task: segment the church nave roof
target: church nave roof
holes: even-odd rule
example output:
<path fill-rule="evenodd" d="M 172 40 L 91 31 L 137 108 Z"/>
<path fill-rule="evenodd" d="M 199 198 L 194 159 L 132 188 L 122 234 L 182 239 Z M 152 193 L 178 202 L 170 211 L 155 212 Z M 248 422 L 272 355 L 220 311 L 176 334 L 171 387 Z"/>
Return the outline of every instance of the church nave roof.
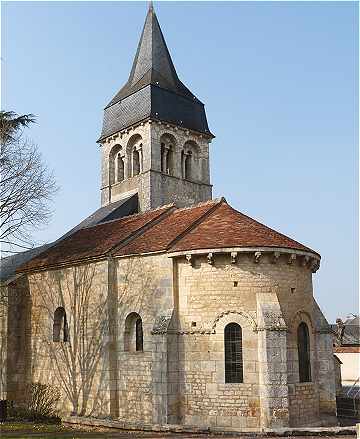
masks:
<path fill-rule="evenodd" d="M 126 256 L 162 252 L 176 253 L 197 250 L 231 248 L 283 248 L 308 252 L 319 256 L 315 251 L 237 211 L 227 204 L 226 199 L 222 198 L 198 204 L 192 207 L 178 209 L 175 205 L 169 205 L 143 213 L 129 216 L 79 230 L 50 248 L 19 268 L 17 272 L 33 271 L 85 261 L 94 260 L 108 256 Z"/>

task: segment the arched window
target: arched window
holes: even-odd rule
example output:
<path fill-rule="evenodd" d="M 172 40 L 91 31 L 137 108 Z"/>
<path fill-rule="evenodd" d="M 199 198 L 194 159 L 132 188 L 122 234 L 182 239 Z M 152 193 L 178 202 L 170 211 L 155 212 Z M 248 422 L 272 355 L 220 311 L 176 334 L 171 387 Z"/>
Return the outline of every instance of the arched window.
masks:
<path fill-rule="evenodd" d="M 243 367 L 242 344 L 242 330 L 240 326 L 236 323 L 230 323 L 225 327 L 224 334 L 225 356 L 225 383 L 243 383 Z"/>
<path fill-rule="evenodd" d="M 118 154 L 117 159 L 117 182 L 120 182 L 124 180 L 124 161 L 120 154 Z"/>
<path fill-rule="evenodd" d="M 200 163 L 199 158 L 200 149 L 197 143 L 191 140 L 185 142 L 182 152 L 182 177 L 187 180 L 197 180 L 201 179 L 201 171 L 199 168 Z"/>
<path fill-rule="evenodd" d="M 140 151 L 138 150 L 134 147 L 132 157 L 133 172 L 132 175 L 135 176 L 139 174 L 140 174 L 141 170 L 140 163 L 141 159 L 140 155 Z"/>
<path fill-rule="evenodd" d="M 166 171 L 166 158 L 167 160 L 166 153 L 167 153 L 166 148 L 164 143 L 161 143 L 161 172 L 165 173 Z"/>
<path fill-rule="evenodd" d="M 297 332 L 298 352 L 299 374 L 299 382 L 311 382 L 311 373 L 310 350 L 310 343 L 308 325 L 303 321 L 298 327 Z"/>
<path fill-rule="evenodd" d="M 161 172 L 165 173 L 169 175 L 174 175 L 174 146 L 176 142 L 174 136 L 167 133 L 161 136 Z"/>
<path fill-rule="evenodd" d="M 192 178 L 192 153 L 190 150 L 184 157 L 184 177 L 182 178 L 189 180 Z"/>
<path fill-rule="evenodd" d="M 58 307 L 55 311 L 54 315 L 53 330 L 53 341 L 56 342 L 68 342 L 69 340 L 69 332 L 66 314 L 65 309 L 62 307 Z"/>
<path fill-rule="evenodd" d="M 143 351 L 143 333 L 142 322 L 141 318 L 138 318 L 136 321 L 135 325 L 136 329 L 136 351 Z"/>
<path fill-rule="evenodd" d="M 169 175 L 173 175 L 173 167 L 174 169 L 173 160 L 173 149 L 172 145 L 170 145 L 166 146 L 165 144 L 161 144 L 161 171 Z"/>
<path fill-rule="evenodd" d="M 124 350 L 132 352 L 137 351 L 143 351 L 143 333 L 142 320 L 140 316 L 136 313 L 132 313 L 127 316 L 125 322 L 124 345 Z"/>
<path fill-rule="evenodd" d="M 169 175 L 173 175 L 174 171 L 174 156 L 173 147 L 174 146 L 170 145 L 168 151 L 167 149 L 166 167 L 166 173 Z"/>
<path fill-rule="evenodd" d="M 115 145 L 114 145 L 110 152 L 109 157 L 109 184 L 111 185 L 123 180 L 124 178 L 124 170 L 122 173 L 122 178 L 120 181 L 119 176 L 119 170 L 121 168 L 121 164 L 119 162 L 119 160 L 123 160 L 122 159 L 121 155 L 125 155 L 122 152 L 122 146 L 118 144 L 117 144 Z M 119 168 L 119 164 L 120 164 L 120 168 Z"/>

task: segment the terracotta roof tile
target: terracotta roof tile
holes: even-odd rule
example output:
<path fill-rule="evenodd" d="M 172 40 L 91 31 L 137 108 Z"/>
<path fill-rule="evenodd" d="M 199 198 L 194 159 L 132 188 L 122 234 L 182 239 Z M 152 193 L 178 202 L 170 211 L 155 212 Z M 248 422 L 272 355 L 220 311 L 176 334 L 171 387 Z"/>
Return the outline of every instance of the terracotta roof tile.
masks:
<path fill-rule="evenodd" d="M 237 211 L 230 206 L 226 202 L 222 202 L 220 206 L 214 211 L 196 227 L 185 236 L 172 246 L 170 250 L 174 252 L 180 251 L 203 249 L 238 247 L 278 247 L 308 251 L 314 253 L 314 251 L 276 231 Z"/>
<path fill-rule="evenodd" d="M 148 225 L 173 208 L 172 206 L 165 206 L 165 207 L 140 214 L 130 216 L 100 224 L 96 226 L 82 229 L 65 239 L 33 259 L 26 264 L 19 267 L 18 271 L 25 271 L 47 267 L 101 256 L 110 251 L 113 247 L 127 239 L 142 228 Z"/>
<path fill-rule="evenodd" d="M 212 201 L 200 204 L 193 207 L 174 210 L 166 217 L 139 236 L 125 245 L 121 246 L 112 253 L 115 255 L 126 255 L 153 252 L 167 250 L 170 244 L 195 224 L 219 204 L 219 200 L 212 200 Z"/>
<path fill-rule="evenodd" d="M 334 352 L 337 353 L 360 353 L 360 346 L 335 346 L 334 348 Z"/>
<path fill-rule="evenodd" d="M 27 271 L 52 267 L 62 264 L 67 264 L 98 257 L 111 253 L 115 256 L 121 256 L 162 251 L 181 252 L 195 250 L 238 247 L 276 247 L 300 250 L 316 253 L 309 248 L 237 211 L 227 204 L 225 199 L 211 201 L 194 206 L 190 208 L 176 209 L 172 206 L 167 206 L 141 214 L 133 215 L 80 230 L 39 255 L 21 267 L 16 271 Z"/>

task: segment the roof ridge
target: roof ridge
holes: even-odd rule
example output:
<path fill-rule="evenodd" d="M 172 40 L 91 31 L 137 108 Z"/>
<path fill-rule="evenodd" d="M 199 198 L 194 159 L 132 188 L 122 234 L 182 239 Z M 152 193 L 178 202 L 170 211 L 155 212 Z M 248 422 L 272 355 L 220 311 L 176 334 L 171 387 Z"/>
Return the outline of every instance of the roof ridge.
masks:
<path fill-rule="evenodd" d="M 182 208 L 177 208 L 177 211 L 181 211 L 188 210 L 192 209 L 196 207 L 214 204 L 218 204 L 222 201 L 224 201 L 227 205 L 227 202 L 225 198 L 223 197 L 218 197 L 213 199 L 200 202 L 194 205 L 181 207 Z"/>
<path fill-rule="evenodd" d="M 172 203 L 161 207 L 156 209 L 151 210 L 151 212 L 162 209 L 166 209 L 162 213 L 152 220 L 151 220 L 136 230 L 130 235 L 125 238 L 124 240 L 117 243 L 108 250 L 104 255 L 111 255 L 115 252 L 123 247 L 136 238 L 155 225 L 162 221 L 165 217 L 169 216 L 172 212 L 176 210 L 176 206 Z"/>
<path fill-rule="evenodd" d="M 168 251 L 174 244 L 180 240 L 196 227 L 207 217 L 212 213 L 224 202 L 227 204 L 225 199 L 226 198 L 222 197 L 210 201 L 214 201 L 214 205 L 211 207 L 205 212 L 189 226 L 182 232 L 177 236 L 167 245 L 166 250 Z M 208 202 L 203 202 L 205 203 L 199 203 L 198 205 L 194 206 L 193 207 L 203 206 L 207 204 L 212 204 Z M 184 209 L 180 209 L 177 211 L 181 210 L 185 210 L 190 208 L 185 208 Z"/>
<path fill-rule="evenodd" d="M 125 219 L 134 218 L 144 215 L 145 215 L 151 212 L 156 212 L 157 210 L 168 209 L 172 207 L 176 207 L 174 203 L 170 203 L 144 212 L 141 212 L 127 215 L 120 218 L 117 218 L 99 223 L 91 226 L 85 227 L 82 229 L 78 229 L 80 230 L 89 229 L 105 225 L 113 222 L 120 221 Z"/>
<path fill-rule="evenodd" d="M 321 257 L 319 253 L 309 247 L 304 245 L 292 238 L 280 232 L 253 218 L 248 215 L 241 212 L 237 210 L 230 205 L 228 203 L 228 207 L 235 212 L 247 218 L 265 228 L 287 239 L 289 239 L 302 247 L 305 247 L 312 252 L 320 256 Z"/>

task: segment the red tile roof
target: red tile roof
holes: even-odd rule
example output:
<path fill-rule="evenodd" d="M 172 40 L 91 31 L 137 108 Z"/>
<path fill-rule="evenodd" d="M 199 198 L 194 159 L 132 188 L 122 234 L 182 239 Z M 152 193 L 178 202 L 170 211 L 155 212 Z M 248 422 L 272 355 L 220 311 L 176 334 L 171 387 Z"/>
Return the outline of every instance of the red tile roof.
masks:
<path fill-rule="evenodd" d="M 335 346 L 334 348 L 334 352 L 337 353 L 360 353 L 360 346 Z"/>
<path fill-rule="evenodd" d="M 182 252 L 194 250 L 240 247 L 277 247 L 311 252 L 316 254 L 313 250 L 237 211 L 227 204 L 225 199 L 208 201 L 189 208 L 176 209 L 171 205 L 144 213 L 126 217 L 81 230 L 56 244 L 18 269 L 17 271 L 29 271 L 101 257 L 110 254 L 117 256 L 122 256 L 163 251 L 174 252 Z"/>
<path fill-rule="evenodd" d="M 219 204 L 217 209 L 196 227 L 174 245 L 171 249 L 172 252 L 190 250 L 219 248 L 240 247 L 277 247 L 301 250 L 316 253 L 309 248 L 239 212 L 234 209 L 224 201 Z"/>
<path fill-rule="evenodd" d="M 25 271 L 74 262 L 94 258 L 104 255 L 117 245 L 158 219 L 172 209 L 171 205 L 141 214 L 137 214 L 87 228 L 81 229 L 53 246 L 18 269 L 17 271 Z"/>
<path fill-rule="evenodd" d="M 161 221 L 127 244 L 114 250 L 114 255 L 126 255 L 153 252 L 167 250 L 173 241 L 181 236 L 193 227 L 215 208 L 218 206 L 219 200 L 214 200 L 189 208 L 179 209 L 175 210 Z"/>

